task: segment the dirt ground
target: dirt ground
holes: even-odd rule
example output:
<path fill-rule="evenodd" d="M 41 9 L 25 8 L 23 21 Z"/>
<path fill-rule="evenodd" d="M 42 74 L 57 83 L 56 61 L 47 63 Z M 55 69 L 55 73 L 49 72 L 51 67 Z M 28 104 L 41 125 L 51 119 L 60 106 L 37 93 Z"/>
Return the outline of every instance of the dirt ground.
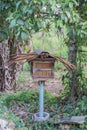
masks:
<path fill-rule="evenodd" d="M 61 77 L 62 79 L 61 72 L 63 75 L 64 71 L 63 70 L 61 71 L 62 70 L 58 71 L 58 75 L 56 75 L 54 79 L 52 79 L 45 81 L 45 86 L 44 86 L 46 91 L 52 93 L 53 95 L 57 95 L 63 92 L 64 90 L 64 85 L 62 84 Z M 39 90 L 39 86 L 37 81 L 33 81 L 30 75 L 26 73 L 24 74 L 24 72 L 20 73 L 21 77 L 23 77 L 24 76 L 24 81 L 17 83 L 17 87 L 18 86 L 16 90 L 16 91 L 20 90 L 18 91 L 25 90 Z M 85 74 L 87 78 L 87 65 L 86 67 L 85 65 L 84 69 L 86 73 L 86 74 Z M 25 76 L 23 75 L 27 75 Z"/>
<path fill-rule="evenodd" d="M 54 79 L 48 80 L 45 82 L 45 90 L 48 92 L 52 93 L 53 95 L 57 95 L 63 92 L 64 90 L 64 86 L 62 84 L 61 77 L 61 73 L 63 73 L 63 70 L 62 72 L 60 71 L 59 70 L 59 75 L 58 76 L 56 75 Z M 38 82 L 37 81 L 33 81 L 30 77 L 26 82 L 26 80 L 25 78 L 25 82 L 24 82 L 20 84 L 19 85 L 18 89 L 21 90 L 38 90 L 39 88 Z M 87 66 L 85 66 L 84 69 L 87 73 Z M 87 78 L 87 74 L 86 72 L 86 76 Z"/>
<path fill-rule="evenodd" d="M 62 92 L 63 92 L 64 88 L 62 84 L 61 80 L 58 76 L 58 78 L 56 78 L 49 80 L 45 81 L 45 85 L 44 86 L 46 91 L 52 93 L 53 95 L 57 95 Z M 25 82 L 20 85 L 19 88 L 19 89 L 26 90 L 38 90 L 39 88 L 38 82 L 36 81 L 31 80 L 29 81 L 25 83 Z"/>

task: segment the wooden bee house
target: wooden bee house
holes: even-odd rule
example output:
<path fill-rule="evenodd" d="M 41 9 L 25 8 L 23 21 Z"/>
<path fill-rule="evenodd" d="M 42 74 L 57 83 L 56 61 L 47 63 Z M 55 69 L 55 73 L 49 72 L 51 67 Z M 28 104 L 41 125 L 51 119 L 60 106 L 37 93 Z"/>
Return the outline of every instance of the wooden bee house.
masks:
<path fill-rule="evenodd" d="M 55 60 L 48 52 L 44 52 L 44 51 L 39 50 L 34 53 L 36 53 L 36 57 L 31 61 L 31 74 L 33 79 L 36 79 L 42 81 L 42 80 L 51 79 L 54 77 L 54 64 Z"/>

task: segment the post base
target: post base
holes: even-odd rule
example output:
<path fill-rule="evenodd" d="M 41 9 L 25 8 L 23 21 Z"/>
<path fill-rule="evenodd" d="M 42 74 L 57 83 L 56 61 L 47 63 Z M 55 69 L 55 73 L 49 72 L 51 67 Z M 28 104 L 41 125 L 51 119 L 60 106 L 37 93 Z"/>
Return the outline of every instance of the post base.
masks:
<path fill-rule="evenodd" d="M 50 115 L 49 117 L 49 113 L 45 112 L 43 113 L 43 117 L 41 117 L 40 118 L 39 113 L 34 114 L 33 119 L 34 117 L 34 121 L 39 122 L 41 122 L 49 119 Z"/>

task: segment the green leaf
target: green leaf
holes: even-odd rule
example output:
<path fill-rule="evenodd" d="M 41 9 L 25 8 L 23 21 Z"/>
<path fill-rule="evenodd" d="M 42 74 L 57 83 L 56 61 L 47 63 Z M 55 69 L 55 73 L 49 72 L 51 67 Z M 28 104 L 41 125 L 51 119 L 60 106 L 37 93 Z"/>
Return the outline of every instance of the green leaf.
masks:
<path fill-rule="evenodd" d="M 83 24 L 83 26 L 87 26 L 87 22 L 86 20 Z"/>
<path fill-rule="evenodd" d="M 65 17 L 65 23 L 69 22 L 68 21 L 67 17 Z"/>
<path fill-rule="evenodd" d="M 81 30 L 81 33 L 87 36 L 87 31 Z"/>
<path fill-rule="evenodd" d="M 21 4 L 22 1 L 18 1 L 16 4 L 16 9 L 18 9 L 20 4 Z"/>
<path fill-rule="evenodd" d="M 66 14 L 69 19 L 71 18 L 70 12 L 68 11 L 66 11 Z"/>
<path fill-rule="evenodd" d="M 25 5 L 23 8 L 23 12 L 24 14 L 29 11 Z"/>
<path fill-rule="evenodd" d="M 29 11 L 30 16 L 33 12 L 33 10 L 31 8 Z"/>
<path fill-rule="evenodd" d="M 71 8 L 73 8 L 73 3 L 71 1 L 69 4 L 70 9 Z"/>
<path fill-rule="evenodd" d="M 77 18 L 75 17 L 73 17 L 73 21 L 76 22 L 77 22 Z"/>
<path fill-rule="evenodd" d="M 28 38 L 28 34 L 24 32 L 21 32 L 21 36 L 22 40 L 27 40 Z"/>
<path fill-rule="evenodd" d="M 57 26 L 61 26 L 59 25 L 63 22 L 60 20 L 57 21 Z"/>
<path fill-rule="evenodd" d="M 3 1 L 1 2 L 0 0 L 0 11 L 4 11 L 5 6 L 5 2 Z"/>
<path fill-rule="evenodd" d="M 24 47 L 27 54 L 29 51 L 29 49 L 27 45 L 25 46 Z"/>
<path fill-rule="evenodd" d="M 79 6 L 79 3 L 75 0 L 72 1 L 74 2 L 76 6 Z"/>
<path fill-rule="evenodd" d="M 68 20 L 66 15 L 64 13 L 61 15 L 61 19 L 65 21 L 66 24 Z"/>
<path fill-rule="evenodd" d="M 28 0 L 24 0 L 26 1 L 24 2 L 28 4 L 29 1 Z"/>
<path fill-rule="evenodd" d="M 24 21 L 20 19 L 18 19 L 17 22 L 17 24 L 22 25 L 24 25 Z"/>
<path fill-rule="evenodd" d="M 12 20 L 9 27 L 11 28 L 15 27 L 16 23 L 16 20 Z"/>
<path fill-rule="evenodd" d="M 19 12 L 18 15 L 17 13 L 15 17 L 16 21 L 18 19 L 20 19 L 21 15 Z"/>
<path fill-rule="evenodd" d="M 9 21 L 13 19 L 13 13 L 10 13 L 9 17 L 6 18 L 6 21 Z"/>
<path fill-rule="evenodd" d="M 66 17 L 64 13 L 61 14 L 61 19 L 64 20 L 65 20 L 65 16 Z"/>
<path fill-rule="evenodd" d="M 77 31 L 77 35 L 80 36 L 81 30 L 79 28 Z"/>
<path fill-rule="evenodd" d="M 16 36 L 17 39 L 20 35 L 20 31 L 19 31 L 15 34 Z"/>
<path fill-rule="evenodd" d="M 6 36 L 6 34 L 2 32 L 0 32 L 0 40 L 5 40 Z"/>

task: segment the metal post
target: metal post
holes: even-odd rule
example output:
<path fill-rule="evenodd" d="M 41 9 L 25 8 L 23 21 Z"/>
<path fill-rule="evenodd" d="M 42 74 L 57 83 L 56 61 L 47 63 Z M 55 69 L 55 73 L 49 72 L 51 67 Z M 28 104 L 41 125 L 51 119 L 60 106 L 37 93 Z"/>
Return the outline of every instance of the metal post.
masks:
<path fill-rule="evenodd" d="M 49 113 L 45 112 L 44 111 L 44 81 L 41 81 L 37 84 L 39 84 L 39 112 L 35 114 L 34 115 L 34 121 L 35 121 L 39 122 L 44 121 L 48 119 L 49 119 Z"/>
<path fill-rule="evenodd" d="M 44 109 L 44 82 L 40 82 L 39 87 L 40 91 L 39 92 L 39 116 L 42 117 L 43 117 Z"/>

